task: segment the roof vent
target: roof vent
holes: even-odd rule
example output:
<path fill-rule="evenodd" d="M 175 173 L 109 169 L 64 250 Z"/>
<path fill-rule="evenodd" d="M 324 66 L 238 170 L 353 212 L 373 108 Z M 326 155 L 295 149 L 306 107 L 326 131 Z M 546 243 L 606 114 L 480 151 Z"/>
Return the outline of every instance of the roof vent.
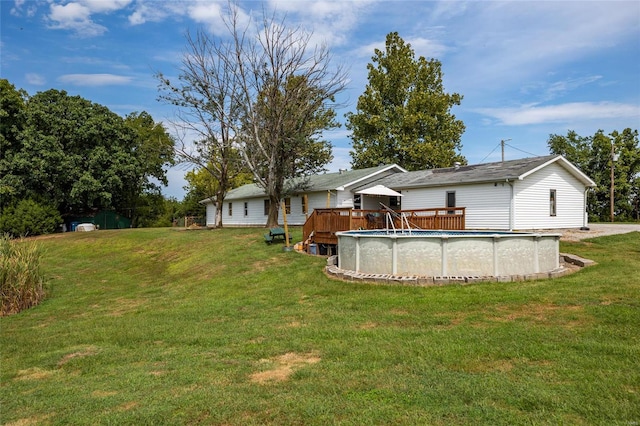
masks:
<path fill-rule="evenodd" d="M 461 164 L 460 162 L 454 162 L 454 167 L 457 171 L 460 168 Z"/>
<path fill-rule="evenodd" d="M 346 172 L 347 172 L 347 169 L 339 169 L 339 174 L 341 174 L 341 175 Z"/>

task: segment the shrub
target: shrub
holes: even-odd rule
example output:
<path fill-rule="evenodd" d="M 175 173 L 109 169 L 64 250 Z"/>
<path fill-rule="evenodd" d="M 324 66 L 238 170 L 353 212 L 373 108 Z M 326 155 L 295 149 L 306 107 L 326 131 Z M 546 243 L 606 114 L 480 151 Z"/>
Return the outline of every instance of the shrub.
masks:
<path fill-rule="evenodd" d="M 17 240 L 12 240 L 7 234 L 0 238 L 0 288 L 1 308 L 0 315 L 4 316 L 19 312 L 24 309 L 37 305 L 45 297 L 45 279 L 40 270 L 40 248 L 36 243 Z"/>
<path fill-rule="evenodd" d="M 45 204 L 39 203 L 31 199 L 23 199 L 14 206 L 10 206 L 4 209 L 0 218 L 0 232 L 16 237 L 31 235 L 40 235 L 54 232 L 62 221 L 60 214 L 55 207 Z"/>

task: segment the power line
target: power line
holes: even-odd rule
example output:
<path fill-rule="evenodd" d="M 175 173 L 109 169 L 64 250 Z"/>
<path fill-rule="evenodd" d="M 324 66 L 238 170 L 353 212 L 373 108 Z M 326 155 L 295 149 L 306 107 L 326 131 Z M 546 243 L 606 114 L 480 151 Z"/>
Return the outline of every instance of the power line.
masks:
<path fill-rule="evenodd" d="M 539 154 L 535 154 L 521 149 L 507 143 L 506 144 L 506 140 L 504 140 L 497 144 L 492 151 L 483 158 L 480 162 L 480 163 L 484 163 L 485 160 L 490 156 L 500 147 L 504 144 L 505 145 L 513 149 L 521 152 L 531 156 L 536 157 L 540 156 Z"/>
<path fill-rule="evenodd" d="M 486 156 L 479 162 L 482 163 L 492 154 L 493 154 L 498 147 L 502 145 L 500 144 L 501 143 L 497 144 L 493 150 Z"/>
<path fill-rule="evenodd" d="M 541 156 L 540 155 L 528 152 L 521 149 L 515 147 L 509 144 L 505 144 L 508 146 L 516 150 L 535 157 Z"/>

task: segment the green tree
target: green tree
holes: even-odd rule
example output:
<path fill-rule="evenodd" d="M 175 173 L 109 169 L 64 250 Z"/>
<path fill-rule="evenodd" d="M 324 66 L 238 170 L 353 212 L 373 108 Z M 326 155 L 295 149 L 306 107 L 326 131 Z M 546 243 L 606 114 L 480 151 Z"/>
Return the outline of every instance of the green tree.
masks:
<path fill-rule="evenodd" d="M 68 96 L 66 92 L 52 89 L 32 96 L 26 104 L 26 123 L 20 139 L 21 144 L 13 159 L 13 173 L 22 177 L 25 184 L 23 189 L 25 197 L 46 197 L 63 212 L 114 207 L 114 195 L 125 191 L 135 180 L 138 165 L 131 150 L 135 136 L 134 132 L 125 127 L 123 119 L 103 106 L 92 103 L 78 96 Z"/>
<path fill-rule="evenodd" d="M 351 131 L 352 147 L 351 155 L 353 168 L 363 168 L 386 164 L 395 163 L 409 170 L 417 170 L 450 166 L 455 162 L 467 163 L 465 159 L 459 152 L 461 148 L 461 137 L 465 129 L 464 123 L 449 111 L 455 105 L 459 105 L 463 97 L 457 93 L 449 94 L 443 90 L 441 62 L 433 58 L 428 60 L 421 56 L 416 61 L 413 49 L 395 32 L 387 34 L 385 51 L 376 49 L 371 63 L 367 65 L 369 83 L 358 100 L 356 113 L 346 113 L 347 122 L 346 127 Z"/>
<path fill-rule="evenodd" d="M 215 199 L 216 194 L 218 193 L 219 181 L 215 179 L 209 171 L 203 168 L 188 171 L 185 175 L 185 179 L 188 184 L 184 188 L 187 192 L 182 202 L 183 215 L 194 216 L 204 216 L 206 212 L 206 207 L 199 202 L 206 199 Z M 238 187 L 252 182 L 252 174 L 242 167 L 241 169 L 232 171 L 230 182 L 230 189 Z M 237 161 L 233 164 L 239 164 Z"/>
<path fill-rule="evenodd" d="M 611 219 L 611 190 L 612 186 L 611 173 L 613 169 L 614 206 L 613 211 L 616 220 L 624 220 L 637 219 L 639 214 L 638 207 L 640 199 L 640 151 L 638 139 L 638 131 L 627 128 L 621 132 L 615 131 L 607 135 L 601 129 L 592 136 L 582 137 L 573 131 L 569 131 L 566 136 L 554 134 L 550 135 L 547 143 L 551 153 L 562 155 L 574 164 L 597 183 L 597 187 L 588 193 L 588 211 L 590 220 L 599 221 L 607 221 Z"/>
<path fill-rule="evenodd" d="M 24 90 L 17 90 L 14 85 L 5 79 L 0 79 L 0 212 L 5 206 L 13 204 L 16 198 L 24 184 L 21 177 L 12 173 L 12 167 L 15 153 L 19 150 L 20 142 L 19 138 L 25 123 L 25 106 L 27 95 Z"/>
<path fill-rule="evenodd" d="M 45 203 L 40 203 L 30 199 L 23 199 L 12 205 L 5 207 L 0 215 L 0 232 L 15 237 L 21 237 L 53 233 L 63 221 L 60 214 L 56 208 Z"/>
<path fill-rule="evenodd" d="M 139 113 L 131 113 L 125 117 L 125 125 L 135 133 L 132 150 L 138 163 L 137 174 L 137 181 L 128 190 L 118 195 L 116 204 L 129 207 L 131 213 L 132 225 L 137 228 L 141 213 L 137 208 L 140 203 L 147 204 L 146 202 L 142 202 L 141 198 L 150 194 L 157 195 L 160 191 L 160 185 L 168 185 L 165 166 L 175 164 L 174 139 L 168 133 L 162 123 L 156 123 L 151 115 L 144 111 Z"/>
<path fill-rule="evenodd" d="M 115 209 L 125 214 L 135 211 L 136 198 L 146 190 L 154 188 L 151 178 L 166 184 L 164 165 L 170 164 L 173 153 L 171 139 L 160 125 L 154 123 L 148 113 L 132 114 L 125 120 L 105 107 L 77 96 L 69 96 L 66 92 L 52 89 L 27 98 L 22 109 L 3 107 L 3 111 L 20 111 L 6 114 L 20 126 L 10 144 L 6 135 L 12 133 L 4 129 L 2 166 L 3 175 L 1 179 L 3 192 L 11 194 L 7 203 L 12 205 L 22 199 L 34 199 L 56 207 L 61 214 L 86 212 L 97 209 Z M 20 104 L 14 100 L 10 105 Z"/>
<path fill-rule="evenodd" d="M 137 227 L 172 227 L 173 219 L 180 215 L 178 211 L 180 207 L 180 203 L 173 198 L 166 199 L 158 189 L 147 190 L 139 196 L 137 207 Z"/>

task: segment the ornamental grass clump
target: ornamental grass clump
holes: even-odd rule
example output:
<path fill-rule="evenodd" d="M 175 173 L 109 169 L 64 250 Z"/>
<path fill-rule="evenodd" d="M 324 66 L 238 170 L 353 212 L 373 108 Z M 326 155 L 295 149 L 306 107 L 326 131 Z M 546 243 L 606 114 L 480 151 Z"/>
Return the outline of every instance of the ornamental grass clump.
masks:
<path fill-rule="evenodd" d="M 1 307 L 0 316 L 6 316 L 36 305 L 45 297 L 45 279 L 40 270 L 40 260 L 41 254 L 40 247 L 34 242 L 14 240 L 5 235 L 0 238 L 0 287 Z"/>

